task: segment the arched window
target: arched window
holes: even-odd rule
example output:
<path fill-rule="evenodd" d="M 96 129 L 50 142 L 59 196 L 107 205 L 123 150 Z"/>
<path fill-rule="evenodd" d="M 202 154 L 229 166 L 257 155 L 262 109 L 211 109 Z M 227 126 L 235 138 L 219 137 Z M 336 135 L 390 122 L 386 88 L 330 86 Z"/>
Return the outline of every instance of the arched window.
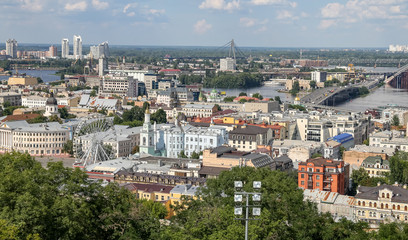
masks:
<path fill-rule="evenodd" d="M 362 202 L 363 206 L 365 206 L 365 201 Z"/>
<path fill-rule="evenodd" d="M 395 210 L 395 204 L 393 204 L 392 207 L 393 210 Z"/>
<path fill-rule="evenodd" d="M 369 207 L 372 207 L 372 203 L 370 201 L 369 203 Z"/>
<path fill-rule="evenodd" d="M 388 197 L 386 198 L 390 198 L 390 197 L 388 192 L 386 196 Z"/>
<path fill-rule="evenodd" d="M 398 205 L 397 208 L 397 210 L 400 210 L 400 205 Z"/>
<path fill-rule="evenodd" d="M 375 202 L 374 205 L 375 209 L 377 206 L 377 204 Z"/>
<path fill-rule="evenodd" d="M 143 145 L 146 145 L 146 137 L 143 137 Z"/>
<path fill-rule="evenodd" d="M 361 206 L 361 202 L 359 201 L 358 200 L 358 205 Z"/>
<path fill-rule="evenodd" d="M 404 211 L 407 211 L 408 209 L 408 207 L 406 205 L 404 208 Z"/>
<path fill-rule="evenodd" d="M 385 204 L 385 208 L 388 209 L 388 204 Z"/>
<path fill-rule="evenodd" d="M 385 198 L 385 194 L 383 192 L 382 194 L 382 198 Z"/>
<path fill-rule="evenodd" d="M 383 203 L 381 203 L 381 209 L 385 208 L 384 207 Z"/>

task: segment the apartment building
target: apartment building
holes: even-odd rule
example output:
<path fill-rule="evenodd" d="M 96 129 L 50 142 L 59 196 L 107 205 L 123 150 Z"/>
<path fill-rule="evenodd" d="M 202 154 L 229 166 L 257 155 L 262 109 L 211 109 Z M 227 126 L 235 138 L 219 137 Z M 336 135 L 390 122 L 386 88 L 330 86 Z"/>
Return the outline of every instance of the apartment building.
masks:
<path fill-rule="evenodd" d="M 330 159 L 318 158 L 313 159 L 309 159 L 305 162 L 299 163 L 298 176 L 298 184 L 299 188 L 306 189 L 316 189 L 344 194 L 347 192 L 349 183 L 349 165 L 344 163 L 344 161 L 337 161 Z"/>
<path fill-rule="evenodd" d="M 381 156 L 370 156 L 363 160 L 363 161 L 361 165 L 368 173 L 370 177 L 383 177 L 388 173 L 391 171 L 390 168 L 390 162 L 387 160 L 383 160 Z"/>
<path fill-rule="evenodd" d="M 0 93 L 0 105 L 5 105 L 3 104 L 7 102 L 12 106 L 21 106 L 22 104 L 22 98 L 21 94 L 12 92 L 4 92 Z"/>
<path fill-rule="evenodd" d="M 247 125 L 243 125 L 236 128 L 229 132 L 229 139 L 228 144 L 233 147 L 238 149 L 240 151 L 251 151 L 256 149 L 258 145 L 270 145 L 273 139 L 272 134 L 272 130 L 269 128 L 264 128 L 255 126 Z"/>
<path fill-rule="evenodd" d="M 100 94 L 105 95 L 116 95 L 122 97 L 128 96 L 129 97 L 137 97 L 138 95 L 138 80 L 130 76 L 120 75 L 105 75 L 103 78 L 101 87 Z"/>

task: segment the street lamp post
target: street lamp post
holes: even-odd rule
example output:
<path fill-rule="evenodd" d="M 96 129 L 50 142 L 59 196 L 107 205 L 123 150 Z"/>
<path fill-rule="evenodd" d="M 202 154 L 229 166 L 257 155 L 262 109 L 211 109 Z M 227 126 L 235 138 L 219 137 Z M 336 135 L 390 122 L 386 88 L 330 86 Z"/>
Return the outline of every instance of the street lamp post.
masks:
<path fill-rule="evenodd" d="M 235 203 L 234 214 L 238 216 L 242 215 L 244 206 L 245 210 L 245 218 L 237 218 L 234 220 L 245 220 L 245 240 L 248 240 L 248 225 L 250 220 L 261 220 L 253 217 L 260 216 L 261 212 L 260 204 L 261 198 L 261 193 L 256 191 L 260 191 L 261 187 L 261 181 L 253 181 L 253 186 L 254 192 L 248 192 L 242 191 L 243 185 L 243 181 L 234 181 L 235 192 L 234 193 L 234 201 Z M 249 209 L 252 208 L 252 218 L 249 217 Z M 250 205 L 250 198 L 252 195 L 252 205 Z M 242 205 L 244 197 L 246 205 Z"/>

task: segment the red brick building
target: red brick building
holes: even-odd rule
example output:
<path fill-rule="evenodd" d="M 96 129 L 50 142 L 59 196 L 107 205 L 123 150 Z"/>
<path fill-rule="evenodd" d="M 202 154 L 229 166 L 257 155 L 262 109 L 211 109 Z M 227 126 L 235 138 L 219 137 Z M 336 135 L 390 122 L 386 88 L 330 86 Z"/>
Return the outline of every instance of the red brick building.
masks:
<path fill-rule="evenodd" d="M 333 192 L 336 192 L 340 194 L 345 194 L 348 189 L 349 181 L 349 164 L 345 164 L 344 161 L 337 161 L 330 159 L 318 158 L 313 159 L 309 159 L 305 162 L 299 163 L 298 176 L 298 186 L 303 189 L 316 189 Z"/>

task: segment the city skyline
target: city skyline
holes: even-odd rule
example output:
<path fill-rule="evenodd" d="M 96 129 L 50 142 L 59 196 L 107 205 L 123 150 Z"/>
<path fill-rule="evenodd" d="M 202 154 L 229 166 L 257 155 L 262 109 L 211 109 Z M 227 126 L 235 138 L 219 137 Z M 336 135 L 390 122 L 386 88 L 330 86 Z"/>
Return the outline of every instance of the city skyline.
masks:
<path fill-rule="evenodd" d="M 33 43 L 56 44 L 66 37 L 76 35 L 82 36 L 85 46 L 107 41 L 112 45 L 161 46 L 221 46 L 233 38 L 241 47 L 322 47 L 345 48 L 380 47 L 384 48 L 391 44 L 408 44 L 406 33 L 408 26 L 407 2 L 400 0 L 372 0 L 326 1 L 254 0 L 199 0 L 195 1 L 181 0 L 175 2 L 161 1 L 145 1 L 81 0 L 60 1 L 42 0 L 10 1 L 5 0 L 0 9 L 2 18 L 0 31 L 5 39 L 13 38 L 22 43 Z"/>

